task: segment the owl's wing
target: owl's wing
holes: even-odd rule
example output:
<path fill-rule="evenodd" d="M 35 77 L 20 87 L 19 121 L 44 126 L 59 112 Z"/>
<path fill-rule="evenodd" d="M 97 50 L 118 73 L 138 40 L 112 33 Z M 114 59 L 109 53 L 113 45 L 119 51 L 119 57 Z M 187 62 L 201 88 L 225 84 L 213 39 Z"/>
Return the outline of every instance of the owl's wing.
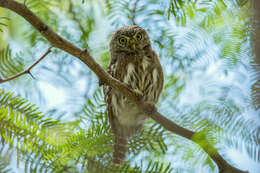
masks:
<path fill-rule="evenodd" d="M 156 53 L 153 51 L 153 53 L 155 57 L 154 57 L 155 59 L 158 71 L 158 76 L 159 82 L 157 82 L 159 93 L 160 93 L 158 97 L 159 97 L 163 89 L 164 83 L 164 77 L 163 70 L 158 57 Z"/>
<path fill-rule="evenodd" d="M 113 164 L 117 164 L 119 165 L 123 163 L 127 150 L 127 139 L 126 137 L 121 135 L 120 132 L 121 129 L 119 123 L 118 123 L 115 115 L 114 114 L 111 102 L 112 102 L 112 87 L 105 85 L 104 86 L 104 93 L 105 99 L 107 106 L 107 112 L 109 121 L 111 126 L 112 132 L 113 132 L 115 136 L 113 157 Z M 110 64 L 107 71 L 112 77 L 116 77 L 116 71 L 115 64 L 111 63 Z"/>
<path fill-rule="evenodd" d="M 114 122 L 115 115 L 113 115 L 112 104 L 111 105 L 112 99 L 112 87 L 108 86 L 109 85 L 104 85 L 104 89 L 103 89 L 105 100 L 107 107 L 108 120 L 109 120 L 111 127 L 113 132 L 116 133 L 115 124 L 114 125 L 115 120 Z M 108 67 L 107 72 L 113 77 L 115 77 L 115 67 L 114 69 L 115 64 L 111 62 L 110 63 Z"/>
<path fill-rule="evenodd" d="M 157 92 L 159 93 L 155 96 L 157 96 L 155 100 L 157 100 L 154 102 L 157 102 L 161 93 L 163 89 L 164 81 L 164 76 L 162 66 L 161 66 L 159 58 L 154 50 L 149 46 L 148 45 L 146 52 L 145 51 L 146 56 L 151 58 L 153 62 L 154 66 L 154 68 L 156 68 L 158 72 L 158 79 L 160 79 L 156 81 L 159 81 L 155 84 L 157 85 L 156 88 L 156 92 Z"/>

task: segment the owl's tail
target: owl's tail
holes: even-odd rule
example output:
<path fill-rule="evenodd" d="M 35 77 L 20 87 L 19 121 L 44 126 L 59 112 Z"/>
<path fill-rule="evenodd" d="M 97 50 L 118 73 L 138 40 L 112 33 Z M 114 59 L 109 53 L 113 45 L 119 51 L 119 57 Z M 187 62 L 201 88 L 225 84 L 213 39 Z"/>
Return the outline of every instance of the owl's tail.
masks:
<path fill-rule="evenodd" d="M 126 155 L 127 149 L 127 138 L 126 136 L 118 135 L 119 134 L 115 135 L 114 151 L 113 154 L 113 164 L 116 165 L 122 165 L 124 161 Z"/>

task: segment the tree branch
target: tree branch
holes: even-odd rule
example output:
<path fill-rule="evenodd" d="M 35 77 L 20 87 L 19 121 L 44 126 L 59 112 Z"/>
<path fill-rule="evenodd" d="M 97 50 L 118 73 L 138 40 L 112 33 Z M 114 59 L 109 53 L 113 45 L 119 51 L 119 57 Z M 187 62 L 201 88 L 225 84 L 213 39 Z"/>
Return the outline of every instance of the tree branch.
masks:
<path fill-rule="evenodd" d="M 13 76 L 9 77 L 5 79 L 1 79 L 0 77 L 0 84 L 14 79 L 26 74 L 32 75 L 30 76 L 33 78 L 34 78 L 30 71 L 31 71 L 31 69 L 35 66 L 47 56 L 51 51 L 51 46 L 41 57 L 30 66 L 25 70 Z"/>
<path fill-rule="evenodd" d="M 133 26 L 134 25 L 136 25 L 136 20 L 135 22 L 136 16 L 136 12 L 137 6 L 140 0 L 136 0 L 134 4 L 134 6 L 132 10 L 132 18 L 131 18 Z"/>
<path fill-rule="evenodd" d="M 115 89 L 127 97 L 133 102 L 135 103 L 154 120 L 168 130 L 184 137 L 195 142 L 200 145 L 201 141 L 194 140 L 191 138 L 198 133 L 193 132 L 189 130 L 179 126 L 159 113 L 154 106 L 147 103 L 142 102 L 136 94 L 123 83 L 116 79 L 110 76 L 94 59 L 87 50 L 83 50 L 77 47 L 71 43 L 64 39 L 56 33 L 24 5 L 13 0 L 0 0 L 0 7 L 6 8 L 11 10 L 23 17 L 25 19 L 41 33 L 53 46 L 59 48 L 81 60 L 84 63 L 96 74 L 101 81 Z M 218 167 L 220 173 L 225 173 L 229 172 L 236 173 L 244 173 L 246 172 L 237 169 L 228 164 L 217 152 L 215 148 L 209 144 L 201 146 L 204 150 L 214 160 Z M 206 140 L 205 138 L 201 140 Z"/>

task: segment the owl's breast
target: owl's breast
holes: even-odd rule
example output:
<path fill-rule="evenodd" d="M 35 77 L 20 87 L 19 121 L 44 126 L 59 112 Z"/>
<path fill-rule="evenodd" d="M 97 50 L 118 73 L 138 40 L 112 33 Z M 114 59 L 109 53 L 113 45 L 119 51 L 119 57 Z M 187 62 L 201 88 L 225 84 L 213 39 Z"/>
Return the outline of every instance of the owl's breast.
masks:
<path fill-rule="evenodd" d="M 144 101 L 153 101 L 153 96 L 151 95 L 153 90 L 156 85 L 158 78 L 158 71 L 153 64 L 153 63 L 149 57 L 144 56 L 140 61 L 131 62 L 127 64 L 125 70 L 123 78 L 122 76 L 122 81 L 126 84 L 132 89 L 143 94 L 144 98 Z"/>
<path fill-rule="evenodd" d="M 130 62 L 124 66 L 126 67 L 121 70 L 121 81 L 128 85 L 132 89 L 136 92 L 142 93 L 144 101 L 157 102 L 156 88 L 156 84 L 158 79 L 158 72 L 156 68 L 152 64 L 151 60 L 147 57 L 146 57 L 141 60 L 143 61 Z M 142 124 L 147 117 L 144 113 L 142 113 L 136 105 L 128 100 L 123 95 L 118 92 L 115 92 L 112 97 L 112 102 L 114 110 L 118 120 L 121 124 L 130 126 Z"/>
<path fill-rule="evenodd" d="M 136 92 L 140 92 L 143 96 L 143 100 L 156 103 L 158 99 L 160 92 L 158 92 L 158 87 L 159 75 L 157 67 L 154 63 L 150 57 L 142 56 L 144 57 L 132 57 L 137 58 L 128 62 L 119 62 L 115 63 L 113 68 L 115 69 L 114 73 L 116 78 L 122 82 L 128 85 L 128 87 L 132 89 Z M 138 106 L 133 103 L 116 90 L 111 93 L 111 106 L 113 111 L 113 115 L 117 117 L 118 122 L 125 127 L 129 127 L 138 126 L 142 124 L 148 116 L 144 114 L 138 107 Z"/>

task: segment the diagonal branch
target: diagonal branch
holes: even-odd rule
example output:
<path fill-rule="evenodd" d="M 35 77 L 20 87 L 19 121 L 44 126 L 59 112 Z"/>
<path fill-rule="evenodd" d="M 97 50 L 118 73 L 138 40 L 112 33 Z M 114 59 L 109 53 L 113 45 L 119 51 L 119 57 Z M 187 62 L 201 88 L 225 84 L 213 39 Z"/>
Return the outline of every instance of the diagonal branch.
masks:
<path fill-rule="evenodd" d="M 191 140 L 200 145 L 204 140 L 208 145 L 201 146 L 208 155 L 214 160 L 218 167 L 220 173 L 225 173 L 229 172 L 236 173 L 247 173 L 233 167 L 226 162 L 220 155 L 214 147 L 209 144 L 205 138 L 202 138 L 200 141 L 192 139 L 197 133 L 191 131 L 180 126 L 176 124 L 159 113 L 154 106 L 140 101 L 139 97 L 130 89 L 123 83 L 112 77 L 97 63 L 87 50 L 83 50 L 77 47 L 68 41 L 64 39 L 56 33 L 47 25 L 31 11 L 24 5 L 13 0 L 0 0 L 0 7 L 6 8 L 11 10 L 23 17 L 25 19 L 41 33 L 53 46 L 59 48 L 64 51 L 74 56 L 79 59 L 89 67 L 98 77 L 101 81 L 117 90 L 121 93 L 126 96 L 135 103 L 154 120 L 168 130 L 179 135 Z"/>
<path fill-rule="evenodd" d="M 26 74 L 28 74 L 32 76 L 34 78 L 31 73 L 31 69 L 35 66 L 47 56 L 51 51 L 51 46 L 41 57 L 30 66 L 25 70 L 13 76 L 9 77 L 5 79 L 1 79 L 0 77 L 0 84 L 14 79 Z"/>

